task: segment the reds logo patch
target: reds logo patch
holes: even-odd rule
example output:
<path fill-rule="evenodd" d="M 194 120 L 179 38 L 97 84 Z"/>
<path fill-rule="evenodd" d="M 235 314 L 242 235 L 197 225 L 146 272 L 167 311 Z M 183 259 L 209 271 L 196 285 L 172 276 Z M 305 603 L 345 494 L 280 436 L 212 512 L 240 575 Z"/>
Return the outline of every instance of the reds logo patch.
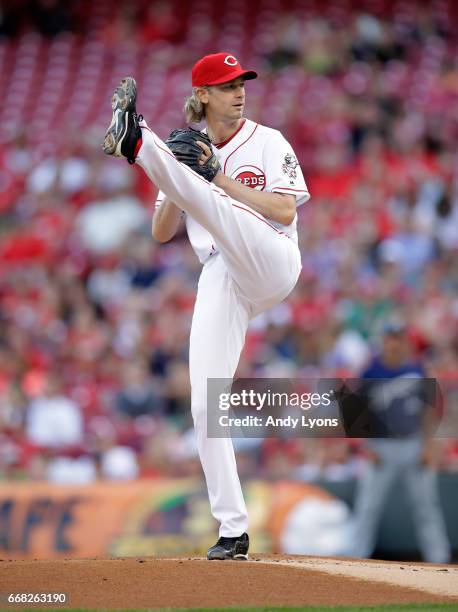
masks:
<path fill-rule="evenodd" d="M 238 167 L 231 175 L 230 179 L 231 178 L 243 184 L 248 187 L 261 191 L 265 188 L 266 182 L 266 178 L 264 172 L 260 169 L 255 166 L 249 165 Z"/>

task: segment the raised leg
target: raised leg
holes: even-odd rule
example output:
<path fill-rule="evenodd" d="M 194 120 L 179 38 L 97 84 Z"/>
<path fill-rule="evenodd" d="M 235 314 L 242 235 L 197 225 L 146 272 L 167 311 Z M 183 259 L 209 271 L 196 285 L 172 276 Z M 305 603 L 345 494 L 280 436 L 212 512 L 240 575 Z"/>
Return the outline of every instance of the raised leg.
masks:
<path fill-rule="evenodd" d="M 178 162 L 163 142 L 142 121 L 140 125 L 142 132 L 142 143 L 136 160 L 153 182 L 172 200 L 212 234 L 224 258 L 230 274 L 244 296 L 254 304 L 266 308 L 286 297 L 296 283 L 300 270 L 300 255 L 296 244 L 288 237 L 279 231 L 260 215 L 245 205 L 232 199 L 220 189 L 202 178 L 188 167 Z"/>

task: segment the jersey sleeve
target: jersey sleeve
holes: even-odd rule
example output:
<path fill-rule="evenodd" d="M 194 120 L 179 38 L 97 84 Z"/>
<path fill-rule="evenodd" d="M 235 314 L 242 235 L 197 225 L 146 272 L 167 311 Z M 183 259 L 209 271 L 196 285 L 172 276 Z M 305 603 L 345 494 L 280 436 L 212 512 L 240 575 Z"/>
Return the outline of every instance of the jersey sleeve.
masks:
<path fill-rule="evenodd" d="M 297 158 L 291 146 L 285 138 L 278 132 L 274 132 L 274 134 L 266 140 L 263 153 L 263 165 L 266 175 L 266 191 L 296 195 L 296 205 L 298 206 L 306 202 L 311 198 L 306 184 Z"/>

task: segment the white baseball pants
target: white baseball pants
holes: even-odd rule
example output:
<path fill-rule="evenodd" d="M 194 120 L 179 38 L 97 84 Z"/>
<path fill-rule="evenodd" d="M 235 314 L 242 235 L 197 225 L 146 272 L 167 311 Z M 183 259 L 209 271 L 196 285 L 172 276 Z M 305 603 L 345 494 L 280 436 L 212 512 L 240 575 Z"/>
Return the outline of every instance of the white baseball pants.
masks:
<path fill-rule="evenodd" d="M 220 524 L 219 536 L 236 537 L 248 530 L 247 512 L 238 476 L 231 438 L 207 438 L 207 378 L 233 379 L 244 343 L 249 319 L 281 301 L 291 292 L 297 281 L 301 267 L 299 250 L 295 242 L 272 226 L 260 215 L 244 204 L 232 199 L 220 189 L 177 161 L 165 144 L 142 122 L 142 134 L 143 142 L 136 160 L 150 178 L 168 197 L 212 234 L 219 251 L 204 264 L 199 283 L 191 330 L 190 343 L 191 406 L 199 454 L 206 480 L 212 514 Z"/>

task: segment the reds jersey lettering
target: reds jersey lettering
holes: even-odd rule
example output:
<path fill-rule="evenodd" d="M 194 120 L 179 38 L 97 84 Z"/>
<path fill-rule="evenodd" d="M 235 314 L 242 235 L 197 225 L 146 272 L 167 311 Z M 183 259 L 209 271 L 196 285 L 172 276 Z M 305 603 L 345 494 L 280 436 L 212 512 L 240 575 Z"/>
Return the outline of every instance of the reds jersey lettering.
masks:
<path fill-rule="evenodd" d="M 264 172 L 260 169 L 255 166 L 247 165 L 239 168 L 231 174 L 230 178 L 232 178 L 248 187 L 262 191 L 266 184 L 266 178 Z"/>

